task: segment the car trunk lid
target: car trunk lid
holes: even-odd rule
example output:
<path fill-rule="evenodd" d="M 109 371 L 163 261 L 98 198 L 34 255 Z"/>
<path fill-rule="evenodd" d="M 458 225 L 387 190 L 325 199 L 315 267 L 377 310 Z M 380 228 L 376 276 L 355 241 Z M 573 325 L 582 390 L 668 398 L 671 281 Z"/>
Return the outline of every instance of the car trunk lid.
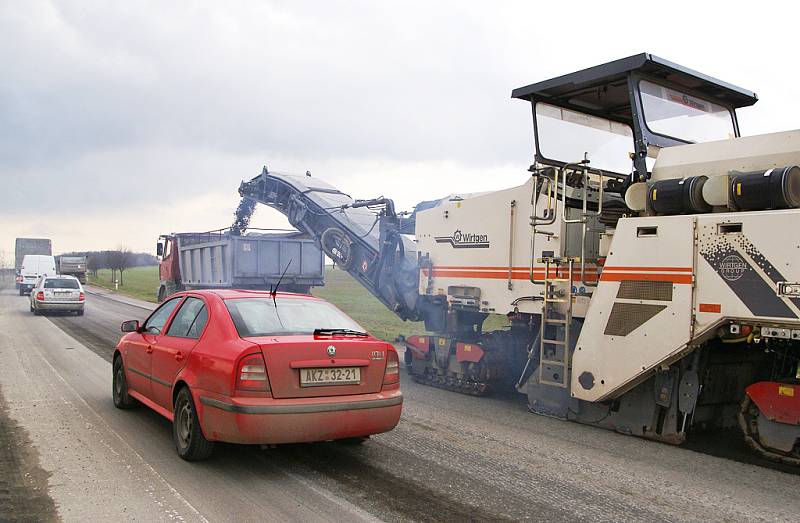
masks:
<path fill-rule="evenodd" d="M 370 337 L 294 335 L 246 338 L 259 345 L 265 360 L 273 398 L 325 397 L 330 396 L 375 393 L 381 390 L 385 369 L 387 348 L 386 343 Z"/>
<path fill-rule="evenodd" d="M 79 301 L 80 293 L 80 289 L 58 288 L 44 288 L 44 295 L 46 301 Z"/>

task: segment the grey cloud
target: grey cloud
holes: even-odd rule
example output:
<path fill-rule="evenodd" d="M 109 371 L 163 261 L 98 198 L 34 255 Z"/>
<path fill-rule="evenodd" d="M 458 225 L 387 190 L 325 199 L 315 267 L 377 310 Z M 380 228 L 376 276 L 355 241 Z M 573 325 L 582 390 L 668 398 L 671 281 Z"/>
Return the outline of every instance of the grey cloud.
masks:
<path fill-rule="evenodd" d="M 495 113 L 499 101 L 511 106 L 507 99 L 511 86 L 491 68 L 491 59 L 480 52 L 480 32 L 448 22 L 442 9 L 419 27 L 415 16 L 365 3 L 349 9 L 326 8 L 324 1 L 311 9 L 295 9 L 294 4 L 277 4 L 252 9 L 239 4 L 231 13 L 226 3 L 213 8 L 185 10 L 160 3 L 113 11 L 101 2 L 94 11 L 81 4 L 37 4 L 38 10 L 25 4 L 6 8 L 2 30 L 18 44 L 1 57 L 15 82 L 2 84 L 2 155 L 13 164 L 28 164 L 32 156 L 62 161 L 98 149 L 151 143 L 239 152 L 273 150 L 297 154 L 313 153 L 321 157 L 380 154 L 396 158 L 459 157 L 469 161 L 493 162 L 509 148 L 492 130 L 503 125 L 503 115 Z M 478 139 L 487 147 L 468 147 Z M 527 142 L 520 136 L 517 145 Z"/>
<path fill-rule="evenodd" d="M 0 193 L 0 206 L 6 213 L 23 210 L 32 196 L 43 198 L 43 205 L 56 205 L 66 197 L 82 198 L 87 206 L 135 209 L 138 202 L 235 189 L 240 179 L 256 174 L 264 162 L 277 169 L 329 167 L 338 178 L 337 159 L 364 159 L 365 163 L 451 161 L 471 168 L 472 176 L 508 163 L 524 168 L 533 154 L 529 107 L 508 98 L 513 87 L 644 50 L 662 52 L 664 57 L 769 95 L 772 69 L 793 47 L 789 16 L 775 18 L 771 12 L 752 13 L 750 23 L 774 28 L 769 42 L 731 38 L 743 22 L 712 7 L 693 5 L 694 18 L 664 11 L 656 18 L 643 16 L 639 2 L 618 3 L 612 12 L 596 2 L 580 7 L 524 2 L 169 2 L 31 1 L 0 4 L 0 178 L 8 189 Z M 743 127 L 753 133 L 781 129 L 798 119 L 792 92 L 777 92 L 781 100 L 760 117 L 751 116 Z M 585 22 L 596 22 L 598 27 L 572 35 L 565 29 L 579 10 Z M 632 28 L 647 25 L 647 42 L 635 41 Z M 708 45 L 704 47 L 682 35 L 702 32 Z"/>

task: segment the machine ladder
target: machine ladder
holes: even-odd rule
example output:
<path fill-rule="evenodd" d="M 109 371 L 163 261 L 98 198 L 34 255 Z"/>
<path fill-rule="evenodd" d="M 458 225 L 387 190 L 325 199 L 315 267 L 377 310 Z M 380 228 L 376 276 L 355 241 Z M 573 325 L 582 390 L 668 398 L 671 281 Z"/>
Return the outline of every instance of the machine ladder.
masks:
<path fill-rule="evenodd" d="M 570 328 L 572 320 L 574 265 L 580 258 L 545 257 L 537 261 L 544 264 L 544 285 L 540 335 L 539 383 L 564 388 L 569 388 L 570 364 Z"/>

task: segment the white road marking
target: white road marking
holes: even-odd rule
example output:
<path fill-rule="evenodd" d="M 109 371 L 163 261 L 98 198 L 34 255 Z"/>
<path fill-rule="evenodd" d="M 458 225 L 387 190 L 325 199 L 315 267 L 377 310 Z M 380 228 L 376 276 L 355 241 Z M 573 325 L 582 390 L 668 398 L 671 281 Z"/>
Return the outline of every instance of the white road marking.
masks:
<path fill-rule="evenodd" d="M 41 359 L 53 372 L 58 378 L 78 399 L 87 409 L 93 413 L 107 431 L 114 435 L 122 445 L 130 451 L 142 465 L 152 473 L 173 495 L 178 501 L 186 506 L 189 510 L 203 521 L 207 523 L 207 519 L 147 462 L 131 445 L 126 442 L 124 438 L 106 422 L 103 418 L 78 392 L 58 371 L 48 360 L 37 346 L 36 351 Z M 101 438 L 101 443 L 113 453 L 118 455 L 118 452 L 109 444 Z M 76 408 L 76 412 L 89 426 L 90 423 Z M 183 519 L 179 514 L 170 514 L 171 519 Z M 62 397 L 67 404 L 71 402 Z M 152 492 L 147 493 L 154 497 Z"/>

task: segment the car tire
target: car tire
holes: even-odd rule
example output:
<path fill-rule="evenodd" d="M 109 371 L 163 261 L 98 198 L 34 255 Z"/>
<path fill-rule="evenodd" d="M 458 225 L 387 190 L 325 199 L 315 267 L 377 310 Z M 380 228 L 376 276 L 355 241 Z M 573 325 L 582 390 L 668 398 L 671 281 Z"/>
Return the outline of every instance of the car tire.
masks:
<path fill-rule="evenodd" d="M 82 316 L 84 315 L 84 311 L 82 310 L 77 310 L 76 312 L 77 316 Z"/>
<path fill-rule="evenodd" d="M 121 409 L 128 409 L 133 408 L 137 404 L 136 400 L 129 395 L 127 385 L 123 363 L 121 355 L 114 359 L 113 366 L 112 393 L 113 401 L 116 408 Z"/>
<path fill-rule="evenodd" d="M 369 440 L 371 436 L 364 436 L 358 437 L 347 438 L 336 440 L 337 443 L 347 445 L 359 445 L 363 444 Z"/>
<path fill-rule="evenodd" d="M 198 461 L 206 459 L 213 453 L 214 443 L 206 439 L 203 434 L 198 420 L 197 413 L 189 388 L 184 386 L 178 393 L 174 404 L 173 417 L 173 437 L 178 455 L 183 459 L 189 461 Z"/>
<path fill-rule="evenodd" d="M 35 307 L 33 307 L 32 311 L 35 316 L 37 316 L 41 315 L 41 311 L 39 310 Z"/>
<path fill-rule="evenodd" d="M 32 304 L 29 303 L 29 308 L 30 312 L 34 312 L 34 308 Z"/>

